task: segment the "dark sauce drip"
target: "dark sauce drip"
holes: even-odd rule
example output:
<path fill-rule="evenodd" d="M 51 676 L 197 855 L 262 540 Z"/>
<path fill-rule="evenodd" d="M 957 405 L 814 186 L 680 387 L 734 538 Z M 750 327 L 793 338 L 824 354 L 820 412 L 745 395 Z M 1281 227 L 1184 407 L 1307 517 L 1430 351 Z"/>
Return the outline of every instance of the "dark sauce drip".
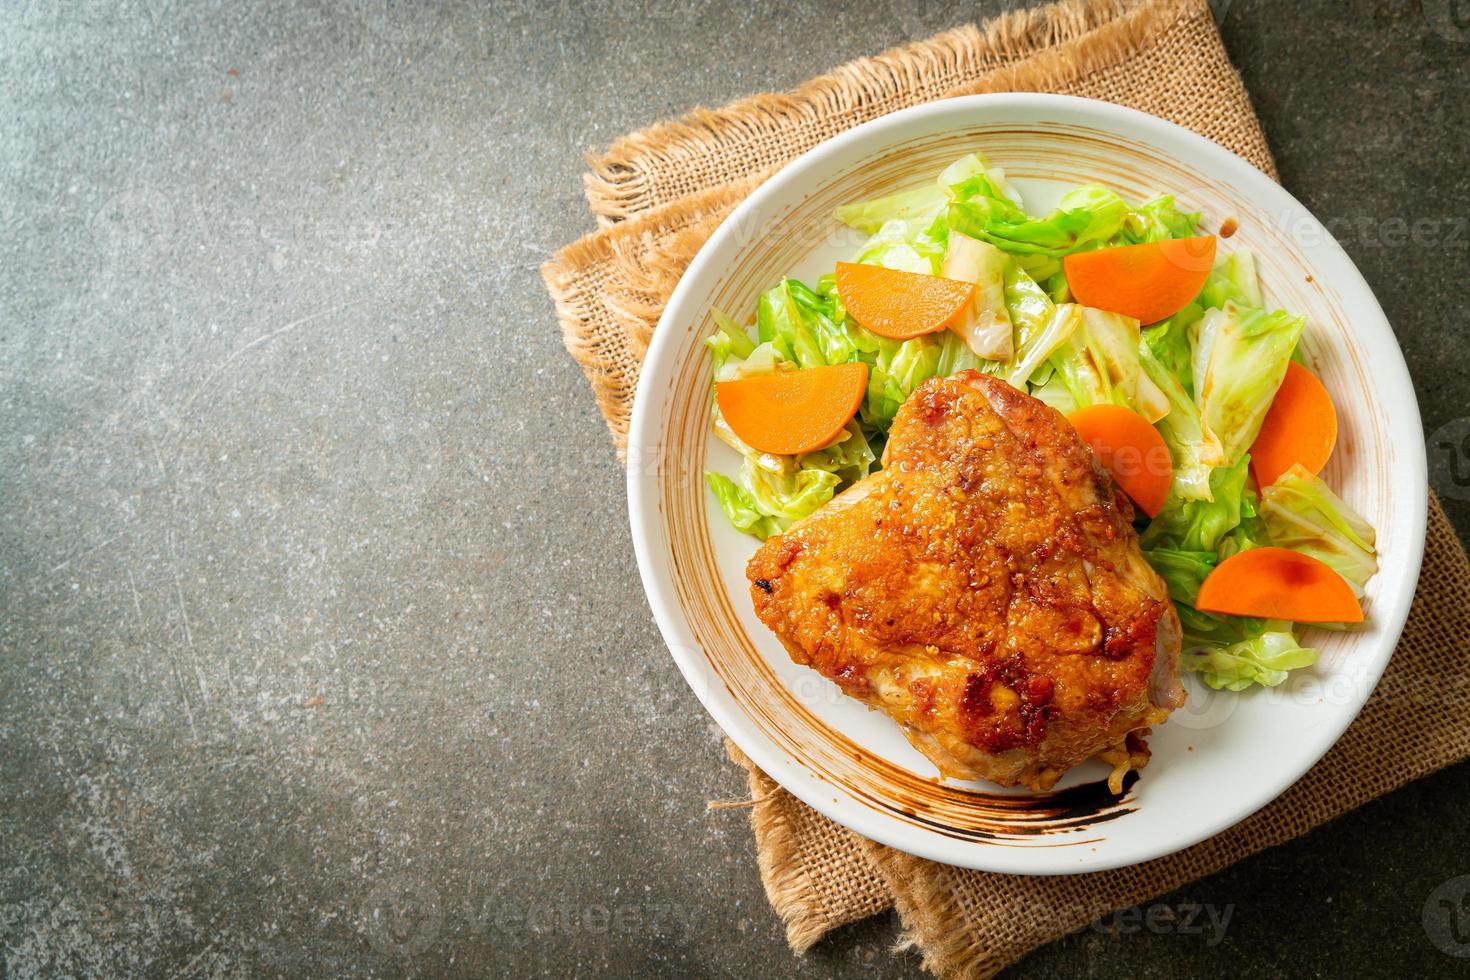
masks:
<path fill-rule="evenodd" d="M 1122 793 L 1115 796 L 1104 779 L 1050 792 L 1025 796 L 1009 796 L 980 792 L 957 791 L 975 802 L 977 820 L 973 826 L 958 826 L 920 814 L 911 806 L 888 807 L 913 822 L 955 839 L 991 842 L 1003 842 L 1017 838 L 1074 832 L 1112 821 L 1133 812 L 1137 808 L 1123 805 L 1140 777 L 1138 771 L 1130 771 L 1124 776 Z"/>

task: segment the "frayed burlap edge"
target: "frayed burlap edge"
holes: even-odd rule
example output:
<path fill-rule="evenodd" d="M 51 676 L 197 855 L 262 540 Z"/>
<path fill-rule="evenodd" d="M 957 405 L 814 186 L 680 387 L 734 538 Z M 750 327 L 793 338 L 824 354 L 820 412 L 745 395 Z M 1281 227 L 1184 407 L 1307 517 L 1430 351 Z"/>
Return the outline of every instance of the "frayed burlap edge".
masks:
<path fill-rule="evenodd" d="M 819 905 L 814 888 L 800 859 L 800 842 L 787 808 L 772 796 L 780 791 L 774 781 L 755 765 L 728 739 L 726 747 L 731 759 L 747 771 L 752 799 L 759 801 L 752 808 L 750 819 L 755 839 L 761 842 L 757 856 L 760 875 L 767 898 L 785 925 L 788 944 L 799 953 L 808 949 L 827 932 L 828 924 L 813 912 Z"/>
<path fill-rule="evenodd" d="M 896 903 L 904 926 L 904 941 L 923 952 L 926 967 L 947 976 L 985 976 L 1039 945 L 1084 925 L 1112 908 L 1146 900 L 1265 848 L 1290 839 L 1376 796 L 1470 754 L 1466 733 L 1440 727 L 1419 734 L 1437 739 L 1433 745 L 1418 744 L 1400 755 L 1416 759 L 1412 768 L 1357 765 L 1355 791 L 1302 801 L 1293 789 L 1277 803 L 1289 808 L 1284 825 L 1263 829 L 1252 846 L 1233 846 L 1228 833 L 1168 860 L 1182 861 L 1177 881 L 1157 873 L 1146 881 L 1139 879 L 1153 864 L 1109 874 L 1123 889 L 1101 887 L 1079 902 L 1076 892 L 1065 892 L 1067 914 L 1048 926 L 1019 936 L 996 925 L 992 909 L 1010 899 L 1030 903 L 1047 882 L 1084 882 L 1097 876 L 1045 879 L 989 876 L 931 864 L 857 839 L 864 853 L 828 860 L 830 841 L 854 836 L 804 806 L 745 760 L 752 793 L 750 806 L 762 879 L 795 949 L 805 949 L 830 929 Z M 762 170 L 658 206 L 638 209 L 637 217 L 566 248 L 541 270 L 557 306 L 569 349 L 586 370 L 621 451 L 638 367 L 664 302 L 691 258 L 720 221 L 770 171 Z M 1210 39 L 1206 59 L 1229 86 L 1220 99 L 1241 98 L 1250 125 L 1223 141 L 1270 174 L 1274 167 L 1243 86 L 1225 56 L 1203 0 L 1172 0 L 1143 7 L 1192 13 L 1188 24 L 1161 23 L 1112 45 L 1100 39 L 1111 32 L 1106 22 L 1094 37 L 1073 37 L 1021 65 L 992 67 L 993 74 L 960 87 L 957 92 L 1067 88 L 1089 95 L 1139 54 L 1163 43 L 1164 37 Z M 1438 643 L 1470 644 L 1463 595 L 1447 596 L 1423 583 L 1436 581 L 1431 554 L 1459 565 L 1459 588 L 1466 593 L 1463 552 L 1435 502 L 1432 508 L 1430 546 L 1420 592 L 1456 609 L 1420 624 L 1421 642 L 1403 644 L 1386 680 L 1415 681 L 1412 655 Z M 698 156 L 669 161 L 646 159 L 646 163 L 700 168 Z M 1098 7 L 1114 15 L 1135 5 L 1098 0 Z M 859 901 L 833 891 L 854 880 Z M 1372 703 L 1359 724 L 1371 724 Z M 1170 56 L 1169 48 L 1158 49 L 1154 60 Z M 1257 817 L 1277 812 L 1275 803 Z"/>
<path fill-rule="evenodd" d="M 688 264 L 726 215 L 767 175 L 761 174 L 733 184 L 723 185 L 658 208 L 638 220 L 588 235 L 558 251 L 539 271 L 554 303 L 566 349 L 583 369 L 611 433 L 620 460 L 625 460 L 632 405 L 641 363 L 667 299 Z"/>
<path fill-rule="evenodd" d="M 1040 52 L 1023 63 L 1000 67 L 971 83 L 953 89 L 947 97 L 1006 92 L 1053 92 L 1070 90 L 1083 79 L 1116 68 L 1125 61 L 1140 57 L 1156 46 L 1162 44 L 1179 21 L 1214 17 L 1207 3 L 1179 3 L 1181 10 L 1142 8 L 1122 20 Z M 1232 128 L 1246 122 L 1252 130 L 1248 133 L 1231 132 L 1232 139 L 1222 139 L 1223 134 L 1199 126 L 1199 120 L 1191 115 L 1191 107 L 1181 105 L 1178 112 L 1159 111 L 1159 115 L 1219 142 L 1235 145 L 1229 147 L 1274 180 L 1280 180 L 1276 165 L 1242 79 L 1230 66 L 1226 82 L 1233 89 L 1228 97 L 1238 100 L 1248 110 L 1241 119 L 1232 119 Z"/>
<path fill-rule="evenodd" d="M 897 948 L 918 950 L 926 969 L 942 977 L 988 978 L 1032 950 L 1083 927 L 1111 911 L 1149 901 L 1256 854 L 1295 839 L 1375 799 L 1470 756 L 1470 726 L 1463 721 L 1463 705 L 1444 679 L 1458 673 L 1461 654 L 1470 644 L 1470 560 L 1436 496 L 1430 492 L 1424 564 L 1406 626 L 1388 670 L 1356 721 L 1320 762 L 1273 802 L 1222 833 L 1173 855 L 1109 872 L 1041 878 L 980 872 L 948 867 L 865 840 L 867 863 L 877 869 L 894 901 L 903 931 Z M 1026 920 L 1018 929 L 1010 919 Z"/>
<path fill-rule="evenodd" d="M 767 163 L 757 171 L 661 205 L 587 236 L 562 249 L 540 270 L 559 315 L 565 346 L 582 367 L 610 429 L 620 460 L 625 458 L 632 403 L 641 361 L 670 292 L 696 253 L 731 209 L 785 162 Z M 961 29 L 943 37 L 969 32 L 1009 58 L 1017 58 L 1027 37 L 1049 46 L 1041 55 L 1007 65 L 996 79 L 973 80 L 960 94 L 1002 85 L 1021 90 L 1045 91 L 1127 63 L 1178 25 L 1212 16 L 1204 0 L 1071 0 L 1051 7 L 1005 15 L 1005 25 Z M 765 138 L 761 125 L 774 125 L 787 117 L 750 107 L 759 97 L 716 111 L 705 111 L 619 140 L 619 172 L 630 178 L 648 172 L 648 165 L 696 167 L 737 143 L 746 147 Z M 1241 99 L 1249 129 L 1230 141 L 1235 150 L 1274 176 L 1274 165 L 1240 79 L 1229 66 L 1222 49 L 1218 54 L 1231 95 Z M 874 72 L 863 59 L 820 79 L 828 89 L 839 80 L 852 88 L 842 97 L 859 103 L 868 97 L 859 87 Z M 885 72 L 876 76 L 885 84 L 906 74 L 894 65 L 904 52 L 930 44 L 925 42 L 888 52 Z M 799 92 L 770 98 L 809 110 L 820 103 L 810 95 L 798 97 Z M 654 140 L 662 132 L 679 146 L 678 152 L 660 150 Z M 1080 68 L 1068 68 L 1068 57 L 1077 57 Z M 729 131 L 712 129 L 728 119 Z"/>
<path fill-rule="evenodd" d="M 832 120 L 842 120 L 844 129 L 888 112 L 944 95 L 979 73 L 1017 66 L 1016 90 L 1038 90 L 1047 84 L 1017 65 L 1051 49 L 1068 48 L 1087 58 L 1087 71 L 1104 62 L 1116 63 L 1180 17 L 1209 10 L 1205 0 L 1064 0 L 1058 3 L 1004 14 L 979 27 L 967 25 L 926 40 L 897 47 L 876 56 L 855 60 L 786 93 L 760 93 L 716 110 L 699 108 L 676 120 L 659 123 L 616 140 L 605 152 L 589 155 L 583 190 L 601 226 L 631 218 L 663 203 L 652 187 L 652 176 L 666 171 L 718 167 L 721 156 L 737 160 L 750 144 L 785 144 L 789 149 L 778 162 L 785 163 L 825 138 Z M 741 176 L 735 173 L 716 173 L 708 181 L 718 183 Z"/>
<path fill-rule="evenodd" d="M 731 759 L 747 772 L 750 794 L 750 820 L 757 847 L 757 863 L 766 897 L 784 924 L 788 945 L 797 953 L 805 952 L 834 928 L 869 917 L 892 906 L 892 897 L 877 868 L 867 861 L 867 841 L 818 815 L 777 784 L 727 739 L 724 745 Z M 811 834 L 803 832 L 803 822 L 819 822 L 822 835 L 840 835 L 849 852 L 845 860 L 819 865 L 811 859 Z M 827 869 L 840 880 L 823 884 L 814 879 L 814 870 Z M 841 889 L 840 901 L 834 903 L 829 896 L 834 886 Z"/>

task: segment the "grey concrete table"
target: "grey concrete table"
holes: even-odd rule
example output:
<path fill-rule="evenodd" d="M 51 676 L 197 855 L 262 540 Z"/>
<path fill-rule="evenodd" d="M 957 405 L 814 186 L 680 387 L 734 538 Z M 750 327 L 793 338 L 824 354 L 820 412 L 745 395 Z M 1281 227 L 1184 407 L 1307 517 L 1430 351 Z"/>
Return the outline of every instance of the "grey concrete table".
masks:
<path fill-rule="evenodd" d="M 683 12 L 655 0 L 407 10 L 372 0 L 349 4 L 21 3 L 0 4 L 0 937 L 5 975 L 464 974 L 917 975 L 915 956 L 890 956 L 891 916 L 846 929 L 803 958 L 792 957 L 762 896 L 743 815 L 704 813 L 705 800 L 742 794 L 718 736 L 664 653 L 633 568 L 619 469 L 591 396 L 561 344 L 536 269 L 552 249 L 591 228 L 578 184 L 581 151 L 663 115 L 797 82 L 818 68 L 997 10 L 998 4 L 875 3 L 837 15 L 836 5 L 720 3 Z M 1224 35 L 1257 101 L 1287 185 L 1332 226 L 1382 299 L 1414 371 L 1440 488 L 1462 533 L 1470 530 L 1466 307 L 1470 25 L 1453 0 L 1273 3 L 1222 2 Z M 1029 956 L 1016 974 L 1171 975 L 1187 971 L 1449 973 L 1465 965 L 1438 901 L 1470 867 L 1470 770 L 1461 765 L 1160 901 L 1161 914 L 1120 916 Z M 1230 917 L 1223 936 L 1172 927 L 1193 903 Z"/>

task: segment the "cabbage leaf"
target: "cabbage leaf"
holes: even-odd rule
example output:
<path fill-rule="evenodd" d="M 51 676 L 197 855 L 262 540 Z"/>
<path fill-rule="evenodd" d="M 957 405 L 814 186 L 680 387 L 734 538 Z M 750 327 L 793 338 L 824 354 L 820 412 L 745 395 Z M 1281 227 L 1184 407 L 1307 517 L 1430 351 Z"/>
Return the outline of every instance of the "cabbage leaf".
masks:
<path fill-rule="evenodd" d="M 1363 598 L 1365 584 L 1377 571 L 1375 531 L 1370 524 L 1354 511 L 1321 480 L 1298 463 L 1261 492 L 1260 512 L 1274 545 L 1302 552 L 1325 563 L 1346 580 L 1358 598 Z"/>

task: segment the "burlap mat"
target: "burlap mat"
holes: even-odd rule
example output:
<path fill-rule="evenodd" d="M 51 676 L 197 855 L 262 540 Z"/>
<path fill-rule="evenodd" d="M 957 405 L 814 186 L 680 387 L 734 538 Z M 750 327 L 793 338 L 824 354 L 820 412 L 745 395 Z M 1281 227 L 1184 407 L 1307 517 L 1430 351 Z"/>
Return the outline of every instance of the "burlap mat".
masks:
<path fill-rule="evenodd" d="M 568 349 L 583 366 L 621 454 L 638 370 L 664 303 L 695 252 L 734 205 L 775 169 L 813 145 L 869 118 L 946 95 L 988 91 L 1051 91 L 1103 99 L 1151 112 L 1205 134 L 1274 175 L 1272 159 L 1241 81 L 1229 62 L 1205 0 L 1071 0 L 954 31 L 841 67 L 785 95 L 760 95 L 625 136 L 592 160 L 585 191 L 601 230 L 561 250 L 542 270 L 558 311 Z M 1120 907 L 1137 904 L 1306 831 L 1400 785 L 1470 755 L 1470 722 L 1464 709 L 1464 655 L 1470 648 L 1470 564 L 1436 500 L 1432 499 L 1423 573 L 1403 638 L 1377 691 L 1353 726 L 1320 764 L 1273 804 L 1221 835 L 1178 854 L 1125 870 L 1089 875 L 1036 878 L 965 871 L 927 862 L 866 841 L 798 803 L 731 746 L 731 756 L 749 772 L 757 857 L 768 896 L 785 923 L 792 948 L 803 951 L 835 927 L 896 906 L 909 943 L 922 951 L 924 966 L 944 976 L 987 976 L 1041 945 Z"/>

